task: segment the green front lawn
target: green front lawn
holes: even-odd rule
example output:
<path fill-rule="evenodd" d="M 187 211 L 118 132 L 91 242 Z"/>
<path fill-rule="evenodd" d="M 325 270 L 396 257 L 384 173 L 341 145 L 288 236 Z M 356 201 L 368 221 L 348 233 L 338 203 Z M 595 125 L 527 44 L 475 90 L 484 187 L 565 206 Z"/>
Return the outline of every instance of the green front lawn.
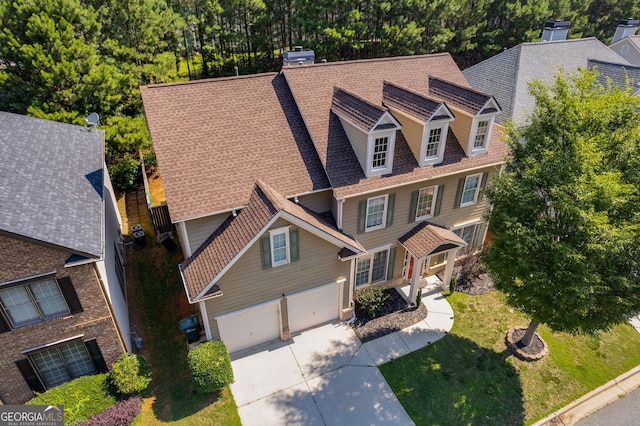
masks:
<path fill-rule="evenodd" d="M 384 365 L 380 369 L 408 413 L 417 425 L 505 425 L 530 424 L 567 404 L 586 393 L 640 364 L 640 334 L 626 323 L 598 336 L 574 336 L 563 333 L 553 333 L 543 325 L 537 330 L 549 346 L 549 354 L 538 362 L 523 362 L 506 352 L 504 338 L 510 326 L 526 326 L 529 322 L 527 318 L 505 305 L 501 293 L 494 291 L 486 295 L 472 296 L 457 292 L 447 297 L 455 313 L 454 326 L 449 335 L 427 347 Z"/>

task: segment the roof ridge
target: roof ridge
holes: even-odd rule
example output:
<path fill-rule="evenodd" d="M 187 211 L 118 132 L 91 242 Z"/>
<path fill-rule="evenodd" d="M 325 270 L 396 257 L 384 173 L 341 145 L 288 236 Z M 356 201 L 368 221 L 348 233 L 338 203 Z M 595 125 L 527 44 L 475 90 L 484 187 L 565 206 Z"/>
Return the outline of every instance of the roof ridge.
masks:
<path fill-rule="evenodd" d="M 393 61 L 416 60 L 418 59 L 442 56 L 451 56 L 449 52 L 440 52 L 436 53 L 417 55 L 412 55 L 392 57 L 361 59 L 353 60 L 318 63 L 301 66 L 282 68 L 281 72 L 291 72 L 294 70 L 303 70 L 309 68 L 326 67 L 341 66 L 356 63 L 363 63 L 386 62 Z"/>
<path fill-rule="evenodd" d="M 485 96 L 491 98 L 492 96 L 491 94 L 474 89 L 475 88 L 460 85 L 441 78 L 429 75 L 429 80 L 434 79 L 432 80 L 437 80 L 449 85 L 459 88 L 466 91 L 471 92 L 475 94 Z M 431 90 L 431 85 L 429 85 L 429 90 Z"/>
<path fill-rule="evenodd" d="M 590 41 L 594 40 L 598 41 L 603 44 L 600 40 L 593 36 L 589 37 L 586 37 L 570 39 L 561 40 L 545 41 L 540 41 L 526 42 L 520 43 L 520 45 L 527 46 L 545 45 L 558 44 L 570 42 Z"/>
<path fill-rule="evenodd" d="M 206 83 L 223 82 L 237 80 L 244 80 L 248 79 L 259 78 L 274 77 L 278 75 L 278 72 L 267 72 L 263 73 L 233 76 L 218 77 L 214 77 L 203 79 L 187 81 L 183 81 L 167 83 L 163 83 L 144 85 L 140 88 L 151 89 L 155 89 L 167 87 L 172 87 L 188 85 L 194 85 Z"/>
<path fill-rule="evenodd" d="M 387 108 L 381 105 L 378 105 L 371 102 L 348 90 L 338 86 L 334 85 L 334 96 L 337 91 L 340 91 L 372 107 L 377 109 L 378 110 L 382 113 L 386 112 L 389 110 Z"/>

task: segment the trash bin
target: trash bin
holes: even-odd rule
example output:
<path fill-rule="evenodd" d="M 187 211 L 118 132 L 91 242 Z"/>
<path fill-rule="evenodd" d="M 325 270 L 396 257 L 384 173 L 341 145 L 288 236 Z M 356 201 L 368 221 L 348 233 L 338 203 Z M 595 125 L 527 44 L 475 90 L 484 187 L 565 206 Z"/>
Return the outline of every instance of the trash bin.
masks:
<path fill-rule="evenodd" d="M 142 231 L 142 225 L 140 224 L 135 224 L 137 225 L 133 225 L 131 228 L 132 233 L 139 232 L 137 231 Z"/>
<path fill-rule="evenodd" d="M 145 247 L 146 245 L 146 237 L 144 231 L 138 231 L 133 233 L 134 238 L 136 246 L 139 247 Z"/>
<path fill-rule="evenodd" d="M 199 340 L 199 332 L 198 334 L 199 322 L 196 314 L 193 315 L 179 321 L 179 327 L 185 334 L 186 339 L 188 343 L 192 343 Z"/>

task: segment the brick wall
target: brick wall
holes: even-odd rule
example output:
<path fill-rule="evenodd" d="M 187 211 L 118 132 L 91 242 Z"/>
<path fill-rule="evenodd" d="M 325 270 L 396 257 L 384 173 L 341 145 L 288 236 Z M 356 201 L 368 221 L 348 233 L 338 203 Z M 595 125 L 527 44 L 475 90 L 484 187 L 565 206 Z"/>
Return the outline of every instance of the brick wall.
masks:
<path fill-rule="evenodd" d="M 122 344 L 92 263 L 66 268 L 64 264 L 70 253 L 57 249 L 0 235 L 0 283 L 55 271 L 57 277 L 70 276 L 84 312 L 44 321 L 19 328 L 0 334 L 0 396 L 6 404 L 22 403 L 34 396 L 15 364 L 17 360 L 27 358 L 21 351 L 80 335 L 85 340 L 96 339 L 108 367 L 125 351 Z"/>

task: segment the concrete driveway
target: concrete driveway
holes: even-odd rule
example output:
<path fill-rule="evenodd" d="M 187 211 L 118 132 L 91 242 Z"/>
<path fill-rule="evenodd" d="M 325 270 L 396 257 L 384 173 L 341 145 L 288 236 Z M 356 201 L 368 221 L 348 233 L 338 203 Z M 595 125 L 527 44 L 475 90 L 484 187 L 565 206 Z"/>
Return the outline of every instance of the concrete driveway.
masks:
<path fill-rule="evenodd" d="M 413 423 L 376 366 L 380 363 L 375 361 L 351 329 L 339 322 L 322 326 L 306 331 L 285 342 L 278 342 L 231 355 L 235 381 L 231 386 L 243 425 L 378 425 L 385 424 L 412 425 Z"/>

